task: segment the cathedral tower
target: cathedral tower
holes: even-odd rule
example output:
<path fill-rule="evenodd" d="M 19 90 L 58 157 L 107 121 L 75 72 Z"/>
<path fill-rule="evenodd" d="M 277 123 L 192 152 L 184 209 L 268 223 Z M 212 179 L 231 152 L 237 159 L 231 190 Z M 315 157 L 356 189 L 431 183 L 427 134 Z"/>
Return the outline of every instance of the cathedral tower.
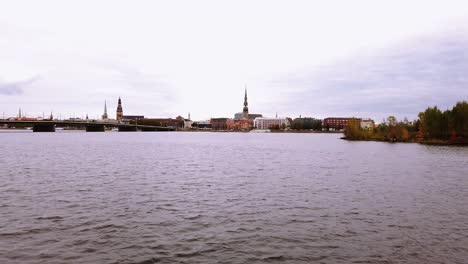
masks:
<path fill-rule="evenodd" d="M 121 99 L 119 96 L 118 103 L 116 114 L 116 119 L 119 123 L 122 119 L 123 115 L 123 111 L 122 106 Z"/>
<path fill-rule="evenodd" d="M 242 116 L 244 117 L 242 118 L 248 119 L 249 117 L 248 105 L 247 94 L 247 89 L 245 88 L 244 104 L 243 112 Z"/>

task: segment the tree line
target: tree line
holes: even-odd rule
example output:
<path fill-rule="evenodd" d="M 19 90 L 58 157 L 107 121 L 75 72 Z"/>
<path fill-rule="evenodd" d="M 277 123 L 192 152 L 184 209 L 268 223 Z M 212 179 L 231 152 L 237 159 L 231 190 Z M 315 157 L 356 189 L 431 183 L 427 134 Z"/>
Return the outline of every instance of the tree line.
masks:
<path fill-rule="evenodd" d="M 407 142 L 438 143 L 436 142 L 447 143 L 457 143 L 468 144 L 468 104 L 465 100 L 457 103 L 453 108 L 442 111 L 436 106 L 427 108 L 424 112 L 420 112 L 417 120 L 410 122 L 406 118 L 402 121 L 398 121 L 394 116 L 390 116 L 380 124 L 374 128 L 369 130 L 362 129 L 357 119 L 351 119 L 345 129 L 345 138 L 353 140 L 373 140 Z"/>
<path fill-rule="evenodd" d="M 314 130 L 321 131 L 322 129 L 322 120 L 313 118 L 303 117 L 301 118 L 295 118 L 291 124 L 291 129 L 298 130 Z"/>

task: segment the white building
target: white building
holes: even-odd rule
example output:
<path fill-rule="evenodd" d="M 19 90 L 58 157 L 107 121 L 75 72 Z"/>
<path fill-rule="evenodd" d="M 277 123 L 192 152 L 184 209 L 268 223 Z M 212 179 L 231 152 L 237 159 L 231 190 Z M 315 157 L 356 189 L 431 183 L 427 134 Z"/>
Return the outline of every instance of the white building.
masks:
<path fill-rule="evenodd" d="M 269 129 L 273 127 L 277 127 L 281 128 L 284 127 L 288 127 L 290 126 L 289 121 L 285 118 L 270 118 L 262 117 L 258 117 L 254 119 L 254 127 L 258 129 Z"/>
<path fill-rule="evenodd" d="M 369 118 L 365 119 L 361 119 L 360 125 L 361 129 L 370 130 L 372 130 L 373 129 L 375 125 L 373 120 Z"/>
<path fill-rule="evenodd" d="M 192 127 L 193 121 L 189 119 L 184 119 L 184 128 L 187 129 L 191 129 Z"/>

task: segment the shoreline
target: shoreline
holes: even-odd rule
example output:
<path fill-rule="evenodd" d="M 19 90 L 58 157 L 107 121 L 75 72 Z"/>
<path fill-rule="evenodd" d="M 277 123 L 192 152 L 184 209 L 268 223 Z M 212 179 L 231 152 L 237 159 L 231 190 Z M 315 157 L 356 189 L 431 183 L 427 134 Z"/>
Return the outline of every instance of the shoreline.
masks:
<path fill-rule="evenodd" d="M 441 146 L 461 146 L 466 147 L 468 146 L 468 142 L 456 142 L 444 140 L 435 140 L 417 141 L 413 140 L 405 141 L 400 141 L 396 140 L 394 141 L 386 139 L 355 139 L 347 138 L 344 136 L 339 138 L 342 140 L 351 141 L 383 142 L 381 143 L 415 143 L 424 145 Z M 343 131 L 325 131 L 303 130 L 271 130 L 265 134 L 271 133 L 280 134 L 343 134 Z M 256 130 L 234 131 L 225 130 L 197 129 L 187 130 L 165 131 L 168 132 L 183 132 L 187 133 L 191 132 L 198 133 L 208 132 L 219 133 L 249 133 Z M 0 131 L 7 132 L 5 131 L 10 131 L 33 132 L 29 129 L 21 128 L 8 128 L 0 127 Z M 85 131 L 87 130 L 81 129 L 64 129 L 64 131 Z"/>
<path fill-rule="evenodd" d="M 350 141 L 371 141 L 375 142 L 392 143 L 404 143 L 406 144 L 411 143 L 415 143 L 424 145 L 445 146 L 468 146 L 468 142 L 454 142 L 442 140 L 432 140 L 420 141 L 420 142 L 412 140 L 410 141 L 393 141 L 382 139 L 350 139 L 345 137 L 341 137 L 340 139 Z"/>

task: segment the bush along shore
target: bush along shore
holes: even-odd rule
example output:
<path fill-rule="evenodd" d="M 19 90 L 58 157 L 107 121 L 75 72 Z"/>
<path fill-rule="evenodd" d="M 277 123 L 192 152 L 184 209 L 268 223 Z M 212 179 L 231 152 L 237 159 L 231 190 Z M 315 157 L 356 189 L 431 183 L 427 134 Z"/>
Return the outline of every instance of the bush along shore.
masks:
<path fill-rule="evenodd" d="M 360 123 L 358 119 L 351 119 L 345 129 L 343 139 L 349 140 L 370 141 L 397 142 L 408 142 L 437 145 L 468 145 L 468 104 L 465 100 L 457 103 L 451 110 L 447 110 L 443 112 L 435 106 L 428 108 L 423 112 L 419 113 L 418 120 L 410 122 L 406 118 L 402 121 L 398 121 L 394 116 L 390 116 L 380 124 L 372 129 L 367 130 L 361 128 Z"/>

